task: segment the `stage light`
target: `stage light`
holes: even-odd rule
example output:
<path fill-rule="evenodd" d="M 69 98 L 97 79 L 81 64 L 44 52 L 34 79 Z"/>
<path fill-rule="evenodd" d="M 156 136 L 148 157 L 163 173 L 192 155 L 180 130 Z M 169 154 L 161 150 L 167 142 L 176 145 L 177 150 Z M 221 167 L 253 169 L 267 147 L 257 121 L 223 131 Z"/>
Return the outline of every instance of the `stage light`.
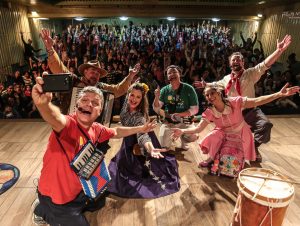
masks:
<path fill-rule="evenodd" d="M 77 21 L 82 21 L 86 18 L 79 17 L 73 18 Z"/>
<path fill-rule="evenodd" d="M 124 16 L 118 18 L 123 21 L 124 21 L 128 20 L 128 17 Z"/>
<path fill-rule="evenodd" d="M 177 18 L 173 17 L 167 17 L 167 20 L 169 21 L 173 21 Z"/>
<path fill-rule="evenodd" d="M 257 17 L 262 18 L 263 16 L 263 15 L 259 13 L 258 15 L 257 13 Z"/>
<path fill-rule="evenodd" d="M 39 14 L 35 11 L 33 11 L 31 12 L 32 16 L 37 17 L 38 15 Z"/>
<path fill-rule="evenodd" d="M 264 4 L 267 2 L 265 1 L 262 1 L 258 2 L 259 5 Z"/>
<path fill-rule="evenodd" d="M 217 22 L 221 21 L 220 20 L 219 18 L 212 18 L 212 21 Z"/>

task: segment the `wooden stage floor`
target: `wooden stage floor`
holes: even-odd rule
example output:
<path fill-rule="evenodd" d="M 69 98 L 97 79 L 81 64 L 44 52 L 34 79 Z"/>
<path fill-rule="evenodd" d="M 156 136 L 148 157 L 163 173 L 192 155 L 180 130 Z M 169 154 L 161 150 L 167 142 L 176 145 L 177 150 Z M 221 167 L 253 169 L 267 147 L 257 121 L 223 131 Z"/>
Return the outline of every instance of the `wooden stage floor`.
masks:
<path fill-rule="evenodd" d="M 85 214 L 92 226 L 168 226 L 193 225 L 202 226 L 224 226 L 230 224 L 238 192 L 236 180 L 228 178 L 209 175 L 207 169 L 201 169 L 197 167 L 198 162 L 206 158 L 200 153 L 196 144 L 192 144 L 189 151 L 176 153 L 181 181 L 181 190 L 172 195 L 156 199 L 148 200 L 126 199 L 110 196 L 105 207 L 99 211 Z M 0 162 L 13 164 L 19 168 L 21 175 L 19 181 L 9 190 L 0 196 L 0 226 L 31 226 L 31 205 L 36 196 L 35 182 L 41 172 L 43 155 L 51 128 L 44 122 L 0 121 Z M 261 146 L 260 151 L 264 161 L 260 164 L 256 163 L 251 166 L 273 169 L 289 176 L 295 180 L 300 181 L 300 116 L 279 116 L 270 118 L 274 125 L 271 142 Z M 283 225 L 288 226 L 300 225 L 300 199 L 299 186 L 295 186 L 295 199 L 289 206 Z M 113 157 L 120 147 L 121 140 L 110 140 L 111 149 L 106 158 L 107 163 Z M 200 139 L 210 129 L 210 128 L 200 134 Z"/>

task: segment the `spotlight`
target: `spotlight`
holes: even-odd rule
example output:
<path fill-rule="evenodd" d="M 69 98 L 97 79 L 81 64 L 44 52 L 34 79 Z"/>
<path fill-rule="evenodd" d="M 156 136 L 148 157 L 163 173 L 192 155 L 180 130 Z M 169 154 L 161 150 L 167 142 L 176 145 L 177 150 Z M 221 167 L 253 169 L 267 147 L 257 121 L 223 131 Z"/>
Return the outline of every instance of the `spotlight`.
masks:
<path fill-rule="evenodd" d="M 86 18 L 79 17 L 73 18 L 77 21 L 82 21 Z"/>
<path fill-rule="evenodd" d="M 217 22 L 221 21 L 220 20 L 219 18 L 212 18 L 212 21 Z"/>
<path fill-rule="evenodd" d="M 177 18 L 173 17 L 167 17 L 167 20 L 169 21 L 173 21 Z"/>
<path fill-rule="evenodd" d="M 128 17 L 124 16 L 118 18 L 123 21 L 124 21 L 128 20 Z"/>
<path fill-rule="evenodd" d="M 257 17 L 262 18 L 263 16 L 263 15 L 259 13 L 258 15 L 257 13 Z"/>

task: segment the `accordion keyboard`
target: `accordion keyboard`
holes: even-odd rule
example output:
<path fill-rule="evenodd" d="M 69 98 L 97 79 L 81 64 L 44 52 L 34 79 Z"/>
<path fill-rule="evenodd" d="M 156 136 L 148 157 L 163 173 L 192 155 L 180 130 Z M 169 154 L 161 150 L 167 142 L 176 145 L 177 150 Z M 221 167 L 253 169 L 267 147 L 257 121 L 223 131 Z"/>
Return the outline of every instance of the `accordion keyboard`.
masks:
<path fill-rule="evenodd" d="M 84 146 L 80 152 L 74 159 L 71 163 L 71 166 L 77 174 L 81 177 L 85 179 L 89 179 L 90 177 L 97 168 L 104 157 L 104 155 L 101 151 L 96 148 L 89 142 Z"/>

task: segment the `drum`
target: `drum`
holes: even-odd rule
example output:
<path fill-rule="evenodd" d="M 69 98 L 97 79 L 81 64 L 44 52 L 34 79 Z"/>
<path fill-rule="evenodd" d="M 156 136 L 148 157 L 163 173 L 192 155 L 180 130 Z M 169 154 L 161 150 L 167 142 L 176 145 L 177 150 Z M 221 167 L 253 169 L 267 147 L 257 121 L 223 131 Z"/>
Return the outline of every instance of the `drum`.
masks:
<path fill-rule="evenodd" d="M 289 180 L 289 178 L 281 174 L 271 170 L 262 168 L 247 168 L 240 172 L 237 183 L 239 189 L 239 193 L 231 226 L 281 226 L 289 203 L 293 200 L 294 194 L 294 188 L 292 184 L 282 181 L 285 180 Z"/>

